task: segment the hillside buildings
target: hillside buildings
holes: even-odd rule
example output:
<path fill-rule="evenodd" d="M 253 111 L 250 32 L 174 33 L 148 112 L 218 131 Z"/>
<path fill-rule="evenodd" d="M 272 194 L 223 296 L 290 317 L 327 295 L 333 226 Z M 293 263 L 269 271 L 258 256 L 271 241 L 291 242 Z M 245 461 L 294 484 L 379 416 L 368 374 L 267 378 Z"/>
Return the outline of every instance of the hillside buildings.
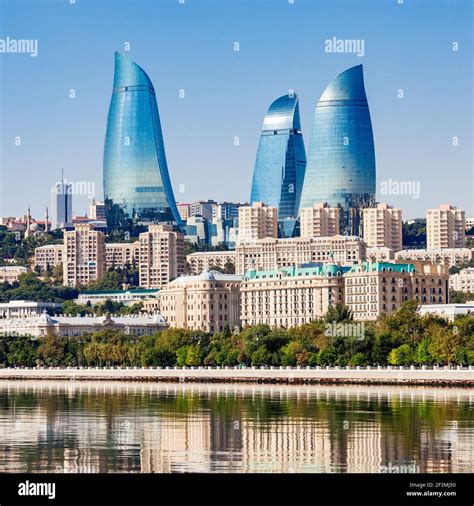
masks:
<path fill-rule="evenodd" d="M 0 283 L 5 283 L 3 282 L 12 283 L 18 281 L 19 276 L 27 273 L 31 271 L 28 267 L 20 266 L 12 265 L 14 266 L 0 266 Z"/>
<path fill-rule="evenodd" d="M 223 271 L 228 271 L 232 265 L 235 271 L 236 255 L 235 251 L 212 251 L 208 252 L 197 252 L 186 255 L 186 261 L 189 273 L 195 275 L 199 274 L 205 270 L 213 270 L 212 267 L 217 267 Z"/>

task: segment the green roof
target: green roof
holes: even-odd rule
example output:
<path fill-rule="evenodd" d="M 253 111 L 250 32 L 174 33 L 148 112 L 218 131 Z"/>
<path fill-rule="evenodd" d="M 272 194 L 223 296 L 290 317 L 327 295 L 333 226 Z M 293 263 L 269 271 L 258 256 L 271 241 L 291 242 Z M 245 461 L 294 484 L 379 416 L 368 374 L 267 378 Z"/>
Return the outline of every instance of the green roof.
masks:
<path fill-rule="evenodd" d="M 354 265 L 350 268 L 349 272 L 359 272 L 359 269 L 362 269 L 362 272 L 381 272 L 385 271 L 402 273 L 400 272 L 415 272 L 416 270 L 413 264 L 400 264 L 384 262 L 376 262 L 372 263 L 368 262 L 362 262 L 359 266 L 359 264 Z"/>
<path fill-rule="evenodd" d="M 276 270 L 257 271 L 251 269 L 247 271 L 244 278 L 246 280 L 257 279 L 279 278 L 281 274 L 285 277 L 323 276 L 333 276 L 342 275 L 350 269 L 350 267 L 344 267 L 333 264 L 327 264 L 322 266 L 296 267 L 297 266 L 286 267 Z"/>

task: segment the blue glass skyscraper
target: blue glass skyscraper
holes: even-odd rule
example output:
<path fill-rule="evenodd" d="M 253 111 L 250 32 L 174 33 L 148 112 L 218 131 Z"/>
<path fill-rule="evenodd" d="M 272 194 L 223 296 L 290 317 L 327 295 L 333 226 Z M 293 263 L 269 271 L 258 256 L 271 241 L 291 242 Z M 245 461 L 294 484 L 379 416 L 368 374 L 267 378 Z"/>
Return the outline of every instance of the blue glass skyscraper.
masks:
<path fill-rule="evenodd" d="M 163 222 L 174 223 L 181 227 L 181 221 L 176 205 L 169 176 L 155 91 L 152 83 L 145 71 L 128 57 L 116 52 L 113 92 L 108 115 L 103 164 L 104 194 L 106 203 L 108 226 L 112 229 L 126 227 L 131 224 L 144 224 L 152 222 Z"/>
<path fill-rule="evenodd" d="M 279 235 L 283 237 L 291 237 L 294 232 L 295 223 L 298 213 L 301 190 L 305 174 L 306 158 L 303 137 L 301 131 L 299 112 L 298 97 L 294 94 L 288 94 L 277 99 L 270 106 L 264 119 L 254 169 L 250 202 L 262 202 L 278 209 Z"/>
<path fill-rule="evenodd" d="M 364 85 L 362 64 L 345 71 L 335 78 L 325 90 L 315 108 L 312 133 L 309 147 L 308 162 L 301 198 L 300 208 L 309 207 L 318 202 L 341 208 L 341 230 L 351 234 L 359 234 L 359 225 L 360 209 L 375 205 L 376 171 L 374 144 L 371 120 Z"/>

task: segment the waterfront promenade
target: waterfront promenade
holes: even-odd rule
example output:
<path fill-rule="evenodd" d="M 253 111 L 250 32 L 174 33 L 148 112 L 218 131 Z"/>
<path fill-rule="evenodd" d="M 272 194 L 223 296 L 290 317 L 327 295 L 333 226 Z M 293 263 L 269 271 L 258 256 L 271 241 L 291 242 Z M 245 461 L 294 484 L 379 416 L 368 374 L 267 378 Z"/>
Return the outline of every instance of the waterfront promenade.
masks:
<path fill-rule="evenodd" d="M 163 368 L 157 367 L 140 368 L 136 367 L 117 367 L 45 368 L 0 368 L 0 380 L 56 380 L 79 381 L 87 380 L 108 381 L 192 382 L 232 382 L 298 384 L 396 384 L 458 386 L 474 387 L 474 367 L 434 367 L 430 368 L 398 367 L 358 367 L 354 368 L 344 367 L 270 367 L 263 368 L 251 367 L 190 367 L 186 368 L 172 367 Z"/>

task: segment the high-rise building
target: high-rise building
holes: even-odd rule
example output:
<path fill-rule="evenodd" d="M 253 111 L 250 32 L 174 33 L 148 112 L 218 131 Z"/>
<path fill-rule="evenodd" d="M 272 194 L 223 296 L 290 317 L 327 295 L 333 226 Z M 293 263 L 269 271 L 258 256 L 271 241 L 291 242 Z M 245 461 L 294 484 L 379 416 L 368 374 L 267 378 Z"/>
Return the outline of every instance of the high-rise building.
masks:
<path fill-rule="evenodd" d="M 389 248 L 394 251 L 398 251 L 402 249 L 402 213 L 401 209 L 394 208 L 384 203 L 379 203 L 375 208 L 363 208 L 363 236 L 367 246 L 376 248 L 381 247 Z"/>
<path fill-rule="evenodd" d="M 187 203 L 177 203 L 177 208 L 180 216 L 183 222 L 185 222 L 188 218 L 190 216 L 190 212 L 191 204 Z"/>
<path fill-rule="evenodd" d="M 181 219 L 177 209 L 168 170 L 160 121 L 154 87 L 146 72 L 128 57 L 116 52 L 113 92 L 108 115 L 104 152 L 104 194 L 107 210 L 107 221 L 112 231 L 122 227 L 129 227 L 133 222 L 141 224 L 155 222 L 163 222 L 181 225 Z"/>
<path fill-rule="evenodd" d="M 86 286 L 90 283 L 101 279 L 105 271 L 106 254 L 105 253 L 105 236 L 102 232 L 95 230 L 91 224 L 82 224 L 76 226 L 73 230 L 64 232 L 64 246 L 62 254 L 63 272 L 63 284 L 66 286 Z"/>
<path fill-rule="evenodd" d="M 139 235 L 140 248 L 139 259 L 139 283 L 140 287 L 149 289 L 156 288 L 161 288 L 166 285 L 172 280 L 184 274 L 185 270 L 184 241 L 183 234 L 174 230 L 171 226 L 163 224 L 155 224 L 149 226 L 147 231 Z"/>
<path fill-rule="evenodd" d="M 426 222 L 427 244 L 427 249 L 440 248 L 463 248 L 465 244 L 465 212 L 462 210 L 450 205 L 442 205 L 436 209 L 428 209 L 426 212 Z"/>
<path fill-rule="evenodd" d="M 259 239 L 270 238 L 274 238 L 278 237 L 278 211 L 276 207 L 272 207 L 260 202 L 255 202 L 250 206 L 243 206 L 239 208 L 239 219 L 238 242 L 253 242 Z"/>
<path fill-rule="evenodd" d="M 100 201 L 95 201 L 95 199 L 89 204 L 88 217 L 91 220 L 98 220 L 105 221 L 106 219 L 106 207 L 104 202 Z"/>
<path fill-rule="evenodd" d="M 326 202 L 332 207 L 341 207 L 341 232 L 356 235 L 360 234 L 360 209 L 373 206 L 375 202 L 376 179 L 374 142 L 370 114 L 364 85 L 362 64 L 345 71 L 335 78 L 325 90 L 318 102 L 315 109 L 308 159 L 301 199 L 300 208 L 312 207 L 315 202 Z"/>
<path fill-rule="evenodd" d="M 300 215 L 300 237 L 327 237 L 334 236 L 339 234 L 339 208 L 335 207 L 330 207 L 326 204 L 319 203 L 315 203 L 311 208 L 302 208 Z"/>
<path fill-rule="evenodd" d="M 240 203 L 226 202 L 223 202 L 213 205 L 212 212 L 212 216 L 213 220 L 216 219 L 222 219 L 226 220 L 231 219 L 238 219 L 239 208 L 244 205 Z"/>
<path fill-rule="evenodd" d="M 212 200 L 208 200 L 206 201 L 196 201 L 190 205 L 189 213 L 189 217 L 202 217 L 207 220 L 211 220 L 213 216 L 213 206 L 216 205 L 216 202 Z"/>
<path fill-rule="evenodd" d="M 46 245 L 35 248 L 34 265 L 39 268 L 43 271 L 51 268 L 62 263 L 63 259 L 64 244 L 49 244 L 51 245 Z"/>
<path fill-rule="evenodd" d="M 222 331 L 226 326 L 232 329 L 236 326 L 240 328 L 240 284 L 242 280 L 242 276 L 231 274 L 225 274 L 215 271 L 205 271 L 198 276 L 183 276 L 173 281 L 160 291 L 160 309 L 169 326 L 173 327 L 214 332 Z"/>
<path fill-rule="evenodd" d="M 299 113 L 298 96 L 292 92 L 275 100 L 270 106 L 264 119 L 255 164 L 251 192 L 250 203 L 261 202 L 278 210 L 278 216 L 279 236 L 284 237 L 293 237 L 295 224 L 298 213 L 301 190 L 305 174 L 306 158 L 304 143 L 301 129 Z"/>
<path fill-rule="evenodd" d="M 55 184 L 51 189 L 51 208 L 52 214 L 51 218 L 52 224 L 52 230 L 63 228 L 72 227 L 72 185 L 69 183 L 62 177 L 60 181 L 56 182 Z"/>

